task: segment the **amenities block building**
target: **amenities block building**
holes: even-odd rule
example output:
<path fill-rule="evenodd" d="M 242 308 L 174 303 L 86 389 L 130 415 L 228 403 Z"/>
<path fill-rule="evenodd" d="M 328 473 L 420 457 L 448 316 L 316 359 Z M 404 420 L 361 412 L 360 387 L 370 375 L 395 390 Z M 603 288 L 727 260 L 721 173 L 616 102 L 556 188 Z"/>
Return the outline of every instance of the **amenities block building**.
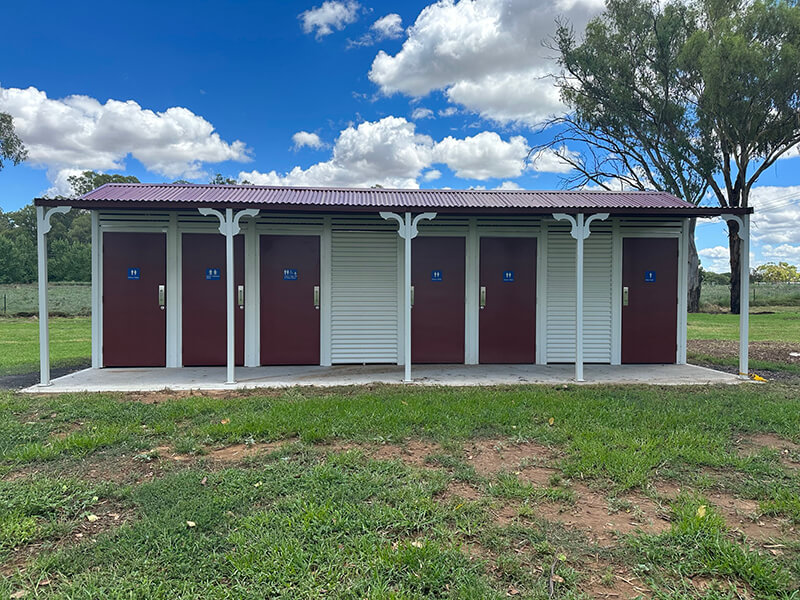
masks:
<path fill-rule="evenodd" d="M 575 363 L 577 380 L 583 379 L 583 363 L 684 363 L 686 359 L 686 299 L 688 232 L 690 218 L 720 216 L 736 222 L 745 241 L 749 232 L 749 209 L 698 208 L 663 192 L 513 191 L 345 189 L 167 184 L 107 184 L 77 199 L 35 199 L 39 218 L 40 260 L 51 214 L 74 208 L 92 212 L 92 368 L 226 366 L 229 383 L 234 381 L 234 366 L 375 364 L 405 364 L 405 380 L 412 380 L 412 363 L 471 364 L 530 364 Z M 42 319 L 42 381 L 48 382 L 47 319 Z M 43 312 L 46 316 L 46 295 L 40 294 Z"/>

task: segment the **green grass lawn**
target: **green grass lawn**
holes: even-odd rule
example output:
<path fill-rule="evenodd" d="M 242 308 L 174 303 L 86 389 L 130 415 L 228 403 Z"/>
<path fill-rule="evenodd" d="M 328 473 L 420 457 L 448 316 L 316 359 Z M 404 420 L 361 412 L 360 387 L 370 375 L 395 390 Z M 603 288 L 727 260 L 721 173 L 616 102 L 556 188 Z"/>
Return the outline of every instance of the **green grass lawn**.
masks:
<path fill-rule="evenodd" d="M 150 403 L 116 394 L 33 396 L 0 392 L 0 506 L 0 562 L 6 561 L 0 596 L 26 591 L 35 598 L 536 598 L 557 598 L 632 597 L 630 585 L 658 598 L 792 598 L 800 580 L 800 399 L 796 386 L 770 384 L 712 387 L 587 387 L 421 388 L 390 386 L 325 390 L 302 389 L 223 396 L 150 395 Z M 516 450 L 516 458 L 483 471 L 474 458 Z M 584 503 L 602 497 L 594 529 L 586 528 Z M 606 520 L 627 529 L 601 543 L 594 537 Z M 730 502 L 748 503 L 751 521 L 733 523 Z M 250 455 L 222 460 L 217 453 L 235 444 Z M 765 436 L 787 448 L 752 445 Z M 761 527 L 766 534 L 736 532 L 735 527 Z M 526 478 L 531 471 L 545 474 L 543 478 Z"/>
<path fill-rule="evenodd" d="M 28 318 L 0 318 L 0 375 L 5 375 L 35 371 L 39 368 L 38 319 Z M 70 318 L 51 317 L 50 322 L 50 334 L 51 364 L 57 367 L 83 364 L 89 360 L 91 355 L 91 328 L 90 319 L 82 317 Z"/>
<path fill-rule="evenodd" d="M 750 314 L 750 341 L 800 342 L 800 311 L 786 309 L 770 314 Z M 729 340 L 739 340 L 739 315 L 725 314 L 692 313 L 688 315 L 688 339 Z"/>
<path fill-rule="evenodd" d="M 91 285 L 87 283 L 51 283 L 48 288 L 49 311 L 51 315 L 62 316 L 89 316 L 91 312 Z M 16 316 L 20 315 L 29 316 L 38 314 L 38 284 L 0 284 L 0 311 L 5 307 L 5 313 L 0 312 L 1 316 Z"/>

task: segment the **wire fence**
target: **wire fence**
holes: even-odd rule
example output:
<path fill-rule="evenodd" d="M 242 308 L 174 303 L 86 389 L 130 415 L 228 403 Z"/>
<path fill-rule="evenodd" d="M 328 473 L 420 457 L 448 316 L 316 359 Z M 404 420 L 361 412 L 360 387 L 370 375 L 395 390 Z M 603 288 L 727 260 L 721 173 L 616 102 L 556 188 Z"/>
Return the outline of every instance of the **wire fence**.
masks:
<path fill-rule="evenodd" d="M 88 316 L 91 312 L 91 285 L 87 283 L 51 283 L 48 288 L 48 296 L 49 312 L 51 316 Z M 0 316 L 7 317 L 25 317 L 38 316 L 38 286 L 34 284 L 0 284 L 0 306 L 2 310 Z"/>
<path fill-rule="evenodd" d="M 750 286 L 750 306 L 800 306 L 800 283 L 778 283 L 752 282 Z M 701 306 L 709 306 L 730 307 L 730 286 L 704 283 L 701 292 Z"/>

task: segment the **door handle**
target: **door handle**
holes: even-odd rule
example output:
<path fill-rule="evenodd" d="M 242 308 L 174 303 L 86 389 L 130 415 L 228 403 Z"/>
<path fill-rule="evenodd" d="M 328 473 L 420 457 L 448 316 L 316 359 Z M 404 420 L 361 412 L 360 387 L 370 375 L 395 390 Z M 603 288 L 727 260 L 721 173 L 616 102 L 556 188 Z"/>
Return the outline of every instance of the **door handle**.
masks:
<path fill-rule="evenodd" d="M 158 288 L 158 301 L 160 309 L 163 310 L 165 309 L 165 285 L 159 285 Z"/>
<path fill-rule="evenodd" d="M 313 287 L 313 300 L 314 306 L 318 311 L 320 307 L 320 287 L 321 286 L 317 285 Z"/>
<path fill-rule="evenodd" d="M 413 308 L 415 301 L 415 289 L 413 285 L 412 284 L 410 291 L 410 299 L 411 307 Z"/>
<path fill-rule="evenodd" d="M 628 306 L 629 304 L 629 289 L 628 285 L 623 287 L 622 298 L 622 305 L 624 306 Z"/>
<path fill-rule="evenodd" d="M 480 290 L 480 309 L 484 309 L 486 305 L 486 287 L 481 285 Z"/>
<path fill-rule="evenodd" d="M 244 309 L 244 285 L 238 285 L 237 289 L 237 293 L 238 305 L 240 309 Z"/>

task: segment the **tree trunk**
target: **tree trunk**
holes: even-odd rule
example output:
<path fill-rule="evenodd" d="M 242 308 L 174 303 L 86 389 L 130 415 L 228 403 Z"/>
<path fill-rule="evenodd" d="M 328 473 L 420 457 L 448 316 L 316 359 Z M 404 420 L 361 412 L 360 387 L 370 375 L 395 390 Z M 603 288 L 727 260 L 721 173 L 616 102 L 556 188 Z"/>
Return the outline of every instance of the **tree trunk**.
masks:
<path fill-rule="evenodd" d="M 688 234 L 689 235 L 688 254 L 688 312 L 693 313 L 699 312 L 700 308 L 701 282 L 699 270 L 699 257 L 697 253 L 695 238 L 695 233 L 696 219 L 690 219 Z"/>
<path fill-rule="evenodd" d="M 735 221 L 728 221 L 729 235 L 730 264 L 731 270 L 730 302 L 731 314 L 740 314 L 740 302 L 741 276 L 740 257 L 741 241 L 738 236 L 739 226 Z"/>

